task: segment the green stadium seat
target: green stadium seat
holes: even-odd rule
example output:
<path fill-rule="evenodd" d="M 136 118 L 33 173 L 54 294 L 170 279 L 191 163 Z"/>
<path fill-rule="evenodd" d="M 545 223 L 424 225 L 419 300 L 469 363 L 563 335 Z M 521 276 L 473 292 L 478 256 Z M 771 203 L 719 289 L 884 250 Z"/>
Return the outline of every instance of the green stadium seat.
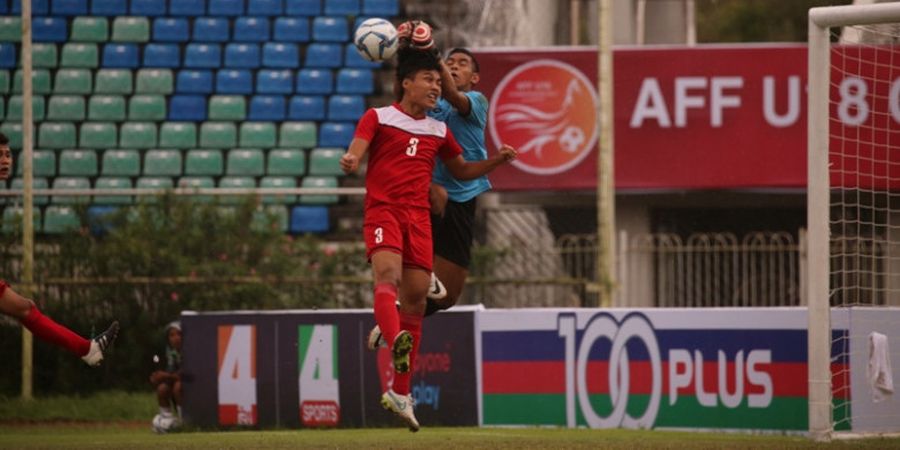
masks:
<path fill-rule="evenodd" d="M 189 149 L 197 146 L 197 131 L 195 123 L 177 122 L 166 122 L 161 125 L 159 135 L 159 148 L 166 148 Z"/>
<path fill-rule="evenodd" d="M 32 156 L 32 169 L 34 177 L 52 177 L 56 175 L 56 154 L 54 151 L 46 150 L 34 150 Z M 22 175 L 24 164 L 24 152 L 19 152 L 16 165 L 16 175 Z"/>
<path fill-rule="evenodd" d="M 237 130 L 235 124 L 230 122 L 206 122 L 201 125 L 200 132 L 200 147 L 205 148 L 232 148 L 237 146 Z"/>
<path fill-rule="evenodd" d="M 150 37 L 150 24 L 147 17 L 116 17 L 113 22 L 113 28 L 111 41 L 118 42 L 132 42 L 143 43 L 149 41 Z"/>
<path fill-rule="evenodd" d="M 10 141 L 9 145 L 11 149 L 21 149 L 23 144 L 23 133 L 21 120 L 17 121 L 8 121 L 0 125 L 0 131 L 8 137 Z M 36 129 L 32 128 L 34 138 L 36 132 Z"/>
<path fill-rule="evenodd" d="M 168 69 L 142 69 L 137 72 L 135 84 L 135 93 L 140 94 L 154 94 L 169 95 L 173 93 L 174 89 L 174 80 L 172 71 Z"/>
<path fill-rule="evenodd" d="M 331 148 L 316 148 L 310 152 L 309 175 L 339 176 L 344 174 L 340 167 L 340 160 L 345 152 L 343 149 Z"/>
<path fill-rule="evenodd" d="M 2 119 L 5 115 L 5 110 L 6 112 L 5 105 L 5 100 L 4 98 L 0 98 L 0 119 Z"/>
<path fill-rule="evenodd" d="M 196 149 L 194 150 L 189 150 L 186 155 L 184 171 L 186 175 L 206 175 L 219 176 L 223 174 L 223 166 L 224 166 L 222 154 L 221 150 L 204 150 Z"/>
<path fill-rule="evenodd" d="M 126 111 L 125 100 L 123 96 L 111 95 L 95 95 L 90 97 L 88 105 L 88 119 L 95 121 L 124 121 L 126 118 Z"/>
<path fill-rule="evenodd" d="M 161 121 L 166 119 L 166 106 L 165 97 L 161 95 L 135 95 L 130 99 L 129 106 L 129 120 L 136 121 Z"/>
<path fill-rule="evenodd" d="M 100 177 L 96 180 L 95 189 L 128 189 L 132 188 L 132 183 L 130 178 L 124 177 Z M 132 196 L 124 195 L 105 195 L 103 196 L 94 196 L 94 203 L 99 204 L 132 204 Z"/>
<path fill-rule="evenodd" d="M 208 114 L 209 120 L 243 121 L 246 117 L 246 99 L 242 96 L 236 96 L 214 95 L 209 99 Z"/>
<path fill-rule="evenodd" d="M 22 26 L 21 17 L 17 16 L 5 16 L 0 18 L 0 42 L 20 42 L 21 38 Z"/>
<path fill-rule="evenodd" d="M 44 221 L 43 232 L 49 234 L 62 234 L 70 231 L 79 229 L 81 226 L 81 222 L 75 211 L 71 206 L 61 205 L 52 205 L 47 207 L 44 216 Z"/>
<path fill-rule="evenodd" d="M 285 233 L 288 231 L 289 216 L 287 207 L 282 205 L 267 205 L 258 209 L 254 212 L 251 224 L 251 229 L 260 232 L 270 229 L 274 226 L 274 231 Z"/>
<path fill-rule="evenodd" d="M 120 133 L 120 140 L 119 147 L 124 149 L 133 148 L 144 149 L 157 147 L 157 129 L 156 124 L 147 122 L 127 122 L 122 125 Z"/>
<path fill-rule="evenodd" d="M 220 179 L 219 184 L 219 188 L 250 189 L 257 187 L 254 178 L 250 177 L 232 176 L 225 176 Z M 224 204 L 238 204 L 244 201 L 245 196 L 235 195 L 227 195 L 220 198 L 220 202 Z M 246 195 L 251 195 L 249 190 Z"/>
<path fill-rule="evenodd" d="M 240 147 L 251 148 L 271 148 L 277 146 L 276 137 L 276 131 L 275 124 L 270 122 L 245 122 L 241 124 L 240 143 Z"/>
<path fill-rule="evenodd" d="M 265 174 L 265 163 L 262 150 L 256 149 L 234 149 L 227 152 L 227 175 L 261 176 Z"/>
<path fill-rule="evenodd" d="M 32 73 L 32 85 L 33 95 L 47 95 L 52 93 L 50 71 L 45 69 L 35 69 Z M 20 69 L 15 72 L 13 84 L 13 93 L 17 94 L 21 94 L 23 90 L 22 70 Z"/>
<path fill-rule="evenodd" d="M 212 177 L 200 176 L 186 176 L 180 178 L 176 187 L 183 188 L 214 188 L 215 184 Z M 204 195 L 200 195 L 192 197 L 196 202 L 212 202 L 212 196 Z"/>
<path fill-rule="evenodd" d="M 178 150 L 155 149 L 147 151 L 144 156 L 144 164 L 143 168 L 145 176 L 178 176 L 182 175 L 182 153 Z"/>
<path fill-rule="evenodd" d="M 40 125 L 38 137 L 37 146 L 48 149 L 52 149 L 75 148 L 77 143 L 76 140 L 76 131 L 75 124 L 67 122 L 45 122 Z"/>
<path fill-rule="evenodd" d="M 84 43 L 70 42 L 63 45 L 59 66 L 61 67 L 84 68 L 97 68 L 99 65 L 99 54 L 97 44 L 91 43 Z"/>
<path fill-rule="evenodd" d="M 14 95 L 9 98 L 9 102 L 7 106 L 6 120 L 10 121 L 15 120 L 21 121 L 23 111 L 22 96 L 18 95 Z M 45 96 L 37 95 L 32 96 L 32 117 L 35 122 L 43 121 L 45 117 Z"/>
<path fill-rule="evenodd" d="M 60 153 L 59 164 L 59 174 L 63 177 L 92 177 L 98 175 L 98 164 L 97 155 L 94 150 L 64 150 Z"/>
<path fill-rule="evenodd" d="M 79 147 L 84 148 L 103 149 L 116 148 L 118 143 L 118 136 L 117 129 L 114 123 L 106 122 L 83 122 L 80 128 L 80 138 Z"/>
<path fill-rule="evenodd" d="M 32 50 L 32 68 L 56 68 L 58 64 L 58 52 L 57 45 L 53 43 L 34 43 Z"/>
<path fill-rule="evenodd" d="M 302 179 L 301 187 L 306 188 L 334 188 L 338 187 L 337 177 L 317 176 L 308 176 Z M 338 195 L 300 195 L 300 204 L 334 204 L 338 203 Z"/>
<path fill-rule="evenodd" d="M 125 69 L 101 69 L 97 71 L 95 78 L 95 94 L 108 94 L 131 95 L 133 88 L 132 81 L 132 71 Z"/>
<path fill-rule="evenodd" d="M 54 179 L 52 185 L 54 190 L 71 190 L 90 189 L 91 185 L 89 179 L 86 177 L 69 177 L 59 176 Z M 75 204 L 90 203 L 90 196 L 75 195 L 75 196 L 70 195 L 66 196 L 54 195 L 51 200 L 52 203 L 57 204 Z"/>
<path fill-rule="evenodd" d="M 261 179 L 259 188 L 297 188 L 297 182 L 295 177 L 285 176 L 266 176 Z M 264 195 L 262 199 L 263 204 L 264 203 L 292 204 L 297 202 L 297 195 L 288 195 L 280 194 L 278 195 Z"/>
<path fill-rule="evenodd" d="M 33 189 L 49 189 L 49 184 L 48 179 L 43 177 L 33 177 L 32 184 Z M 49 203 L 49 196 L 36 196 L 32 198 L 35 205 L 45 205 Z M 24 183 L 22 178 L 14 178 L 11 184 L 11 189 L 15 190 L 19 190 L 23 189 Z"/>
<path fill-rule="evenodd" d="M 83 96 L 63 95 L 56 95 L 50 97 L 47 108 L 47 120 L 72 121 L 81 121 L 85 119 L 85 101 Z"/>
<path fill-rule="evenodd" d="M 107 176 L 138 176 L 141 172 L 140 156 L 137 150 L 107 150 L 103 153 L 102 166 L 102 175 Z"/>
<path fill-rule="evenodd" d="M 67 94 L 88 95 L 92 93 L 93 84 L 91 72 L 87 69 L 61 69 L 56 72 L 53 92 L 56 94 Z"/>
<path fill-rule="evenodd" d="M 9 94 L 10 90 L 10 72 L 7 70 L 0 70 L 0 94 L 5 95 Z"/>
<path fill-rule="evenodd" d="M 72 42 L 103 42 L 107 41 L 109 33 L 107 19 L 100 17 L 93 17 L 84 16 L 73 19 L 70 40 Z"/>
<path fill-rule="evenodd" d="M 22 219 L 24 215 L 24 208 L 17 206 L 7 206 L 3 212 L 3 220 L 2 229 L 4 233 L 20 233 L 22 229 Z M 40 208 L 33 208 L 32 211 L 34 232 L 41 232 L 41 212 Z"/>
<path fill-rule="evenodd" d="M 136 188 L 163 190 L 171 189 L 175 186 L 171 177 L 142 177 L 137 179 Z M 151 203 L 157 202 L 158 195 L 144 195 L 137 197 L 138 202 Z"/>
<path fill-rule="evenodd" d="M 316 146 L 317 142 L 316 134 L 317 136 L 316 124 L 312 122 L 285 122 L 281 124 L 279 140 L 279 146 L 286 148 L 312 148 Z"/>

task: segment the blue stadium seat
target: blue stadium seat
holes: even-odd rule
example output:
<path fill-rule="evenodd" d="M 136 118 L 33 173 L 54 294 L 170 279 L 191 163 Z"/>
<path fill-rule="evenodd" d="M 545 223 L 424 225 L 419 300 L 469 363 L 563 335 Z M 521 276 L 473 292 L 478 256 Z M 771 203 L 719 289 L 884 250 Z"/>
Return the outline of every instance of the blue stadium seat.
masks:
<path fill-rule="evenodd" d="M 128 4 L 127 0 L 92 0 L 91 5 L 91 15 L 96 16 L 128 16 Z"/>
<path fill-rule="evenodd" d="M 333 90 L 333 79 L 331 71 L 327 69 L 303 69 L 298 72 L 297 81 L 296 92 L 303 94 L 331 94 Z"/>
<path fill-rule="evenodd" d="M 293 72 L 290 70 L 280 70 L 264 69 L 257 72 L 256 92 L 262 94 L 291 94 L 293 91 Z"/>
<path fill-rule="evenodd" d="M 9 13 L 9 6 L 7 1 L 3 0 L 0 4 L 0 14 L 1 14 L 5 15 Z"/>
<path fill-rule="evenodd" d="M 253 90 L 253 80 L 249 70 L 244 70 L 224 69 L 217 72 L 216 79 L 216 92 L 220 94 L 244 94 L 242 95 L 252 94 Z"/>
<path fill-rule="evenodd" d="M 191 68 L 219 68 L 221 64 L 221 47 L 217 44 L 210 44 L 192 43 L 187 45 L 185 52 L 184 67 Z"/>
<path fill-rule="evenodd" d="M 250 103 L 250 108 L 248 118 L 249 121 L 281 121 L 285 120 L 285 109 L 286 111 L 285 99 L 283 96 L 263 95 L 252 96 Z"/>
<path fill-rule="evenodd" d="M 324 4 L 324 15 L 343 16 L 355 16 L 360 14 L 360 0 L 327 0 L 323 2 Z"/>
<path fill-rule="evenodd" d="M 299 67 L 299 50 L 297 44 L 287 43 L 270 42 L 263 45 L 263 57 L 262 62 L 264 67 L 284 68 L 295 69 Z"/>
<path fill-rule="evenodd" d="M 212 16 L 244 16 L 244 0 L 209 0 L 208 13 Z"/>
<path fill-rule="evenodd" d="M 135 69 L 140 66 L 138 45 L 132 44 L 114 44 L 110 43 L 105 45 L 103 49 L 102 66 L 108 68 L 122 68 Z"/>
<path fill-rule="evenodd" d="M 51 13 L 56 16 L 81 16 L 88 15 L 88 0 L 52 0 Z"/>
<path fill-rule="evenodd" d="M 324 233 L 329 231 L 329 227 L 328 206 L 294 206 L 291 211 L 290 232 L 294 234 L 309 233 Z"/>
<path fill-rule="evenodd" d="M 347 148 L 351 142 L 355 129 L 354 124 L 347 122 L 326 122 L 321 124 L 318 145 L 324 147 Z"/>
<path fill-rule="evenodd" d="M 274 29 L 274 40 L 282 42 L 308 42 L 310 39 L 310 34 L 309 19 L 301 17 L 280 17 L 275 20 Z"/>
<path fill-rule="evenodd" d="M 0 68 L 15 68 L 17 65 L 16 48 L 14 43 L 0 43 Z"/>
<path fill-rule="evenodd" d="M 388 18 L 396 16 L 399 14 L 399 0 L 362 0 L 362 14 L 368 16 L 381 17 Z"/>
<path fill-rule="evenodd" d="M 87 220 L 88 226 L 92 234 L 96 236 L 100 236 L 104 235 L 112 229 L 111 216 L 117 212 L 118 208 L 114 206 L 101 206 L 93 205 L 88 208 L 87 213 Z M 130 199 L 130 197 L 125 198 Z"/>
<path fill-rule="evenodd" d="M 177 68 L 181 65 L 180 58 L 180 47 L 176 44 L 149 43 L 144 47 L 143 66 L 151 68 Z"/>
<path fill-rule="evenodd" d="M 66 19 L 61 17 L 35 17 L 32 22 L 33 42 L 65 42 L 68 38 L 68 31 Z"/>
<path fill-rule="evenodd" d="M 342 17 L 332 17 L 320 16 L 313 19 L 313 40 L 323 42 L 343 42 L 349 40 L 348 26 L 346 18 Z"/>
<path fill-rule="evenodd" d="M 229 40 L 229 24 L 228 19 L 216 17 L 201 17 L 194 20 L 193 35 L 193 42 L 225 42 Z"/>
<path fill-rule="evenodd" d="M 154 20 L 153 25 L 153 40 L 161 42 L 187 42 L 189 39 L 189 24 L 186 18 L 174 18 L 162 17 Z"/>
<path fill-rule="evenodd" d="M 203 16 L 206 12 L 206 0 L 170 0 L 169 9 L 169 14 L 173 16 Z"/>
<path fill-rule="evenodd" d="M 334 95 L 329 99 L 328 106 L 328 120 L 337 121 L 358 121 L 365 111 L 365 103 L 362 96 L 350 95 Z"/>
<path fill-rule="evenodd" d="M 50 0 L 32 0 L 31 4 L 32 8 L 32 16 L 44 16 L 50 14 Z M 21 15 L 21 0 L 12 0 L 12 4 L 11 13 L 14 15 Z"/>
<path fill-rule="evenodd" d="M 237 42 L 264 42 L 269 40 L 270 31 L 268 19 L 264 18 L 250 17 L 242 17 L 235 20 L 234 25 L 234 33 L 233 40 Z"/>
<path fill-rule="evenodd" d="M 374 88 L 372 71 L 367 69 L 361 69 L 345 68 L 338 71 L 336 86 L 336 93 L 343 94 L 359 94 L 368 95 L 374 93 Z"/>
<path fill-rule="evenodd" d="M 134 16 L 146 16 L 151 17 L 164 16 L 166 13 L 166 0 L 130 0 L 130 14 Z"/>
<path fill-rule="evenodd" d="M 289 106 L 288 120 L 299 120 L 303 121 L 308 120 L 323 120 L 326 118 L 325 109 L 325 100 L 323 96 L 302 95 L 298 95 L 291 98 Z"/>
<path fill-rule="evenodd" d="M 224 66 L 232 68 L 247 68 L 252 69 L 260 67 L 261 63 L 259 44 L 241 43 L 232 43 L 226 45 Z"/>
<path fill-rule="evenodd" d="M 282 0 L 247 0 L 247 16 L 279 16 L 283 14 L 283 5 Z"/>
<path fill-rule="evenodd" d="M 206 70 L 196 70 L 186 69 L 180 71 L 177 76 L 176 87 L 176 92 L 180 94 L 209 94 L 213 93 L 213 76 L 212 71 Z"/>
<path fill-rule="evenodd" d="M 195 95 L 174 95 L 169 98 L 168 120 L 173 121 L 202 121 L 206 120 L 207 114 L 207 104 L 205 96 Z"/>
<path fill-rule="evenodd" d="M 322 14 L 322 0 L 285 0 L 285 13 L 289 16 L 317 16 Z"/>
<path fill-rule="evenodd" d="M 333 43 L 313 43 L 308 46 L 306 55 L 305 66 L 310 67 L 337 68 L 342 66 L 343 62 L 341 52 L 341 45 Z"/>
<path fill-rule="evenodd" d="M 365 59 L 360 55 L 355 46 L 351 43 L 346 45 L 345 50 L 345 59 L 344 66 L 352 68 L 361 68 L 376 69 L 380 67 L 382 63 L 369 61 Z"/>

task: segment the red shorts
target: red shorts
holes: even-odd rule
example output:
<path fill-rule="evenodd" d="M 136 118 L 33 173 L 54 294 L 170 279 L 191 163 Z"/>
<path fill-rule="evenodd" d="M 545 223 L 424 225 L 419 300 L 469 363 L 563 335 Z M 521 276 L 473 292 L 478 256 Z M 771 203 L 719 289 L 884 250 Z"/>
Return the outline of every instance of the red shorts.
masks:
<path fill-rule="evenodd" d="M 8 287 L 7 281 L 0 279 L 0 297 L 2 297 Z"/>
<path fill-rule="evenodd" d="M 403 265 L 422 269 L 431 272 L 432 268 L 433 251 L 430 216 L 430 211 L 426 208 L 417 208 L 383 204 L 378 204 L 367 207 L 364 213 L 363 233 L 369 260 L 375 252 L 382 250 L 392 251 L 402 256 Z"/>

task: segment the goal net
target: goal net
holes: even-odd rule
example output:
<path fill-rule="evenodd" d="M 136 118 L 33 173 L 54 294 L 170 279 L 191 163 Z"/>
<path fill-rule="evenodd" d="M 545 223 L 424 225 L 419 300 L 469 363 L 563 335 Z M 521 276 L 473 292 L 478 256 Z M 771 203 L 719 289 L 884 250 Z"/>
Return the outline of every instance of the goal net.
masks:
<path fill-rule="evenodd" d="M 874 4 L 870 5 L 818 8 L 810 10 L 809 76 L 809 155 L 808 215 L 809 399 L 810 435 L 816 439 L 827 439 L 835 432 L 870 433 L 900 433 L 900 393 L 892 394 L 895 375 L 900 390 L 900 4 Z"/>

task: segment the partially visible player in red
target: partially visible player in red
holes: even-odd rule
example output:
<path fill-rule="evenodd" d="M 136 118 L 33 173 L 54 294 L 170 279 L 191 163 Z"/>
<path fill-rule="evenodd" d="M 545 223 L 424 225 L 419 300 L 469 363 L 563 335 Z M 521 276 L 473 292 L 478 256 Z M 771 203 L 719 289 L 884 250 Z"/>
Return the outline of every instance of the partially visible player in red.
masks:
<path fill-rule="evenodd" d="M 503 147 L 491 158 L 476 163 L 463 160 L 461 149 L 445 124 L 426 115 L 427 111 L 434 108 L 441 94 L 441 65 L 433 53 L 402 47 L 398 53 L 396 82 L 399 87 L 398 102 L 386 107 L 369 109 L 360 120 L 349 148 L 339 163 L 346 174 L 355 172 L 364 156 L 368 153 L 363 233 L 374 276 L 374 308 L 375 318 L 392 353 L 395 375 L 392 387 L 382 395 L 381 404 L 402 418 L 413 432 L 420 428 L 413 411 L 413 402 L 410 392 L 410 377 L 415 365 L 415 357 L 421 338 L 421 325 L 431 278 L 433 253 L 432 246 L 429 193 L 435 157 L 439 157 L 457 179 L 474 179 L 517 157 L 511 147 Z M 400 298 L 399 312 L 394 303 Z"/>
<path fill-rule="evenodd" d="M 23 297 L 17 293 L 4 281 L 0 279 L 0 313 L 18 320 L 23 326 L 40 339 L 63 348 L 80 357 L 86 363 L 91 366 L 98 366 L 103 359 L 103 353 L 112 343 L 116 338 L 119 328 L 118 322 L 113 322 L 107 330 L 92 340 L 85 339 L 41 313 L 33 301 Z M 0 180 L 7 180 L 12 173 L 12 166 L 13 162 L 8 137 L 0 132 Z"/>

